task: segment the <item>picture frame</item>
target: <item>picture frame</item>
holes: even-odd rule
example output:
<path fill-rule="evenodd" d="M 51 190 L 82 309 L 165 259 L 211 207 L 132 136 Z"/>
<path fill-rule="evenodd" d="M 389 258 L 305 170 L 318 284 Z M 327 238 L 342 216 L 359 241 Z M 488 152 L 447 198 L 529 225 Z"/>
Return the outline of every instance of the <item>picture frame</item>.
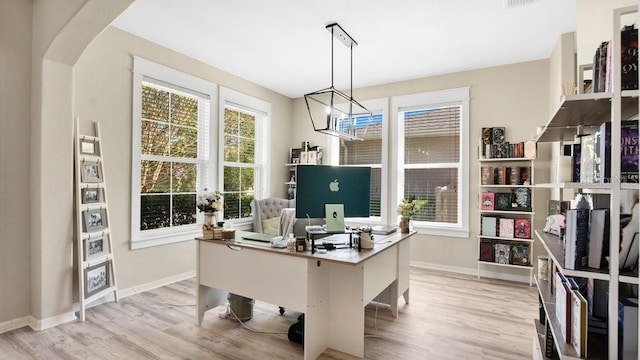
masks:
<path fill-rule="evenodd" d="M 80 154 L 85 155 L 100 156 L 100 149 L 99 142 L 96 140 L 81 139 L 79 143 L 79 150 Z"/>
<path fill-rule="evenodd" d="M 300 158 L 302 150 L 301 148 L 291 148 L 290 151 L 290 164 L 296 164 L 300 163 Z"/>
<path fill-rule="evenodd" d="M 103 181 L 102 176 L 101 164 L 96 161 L 87 161 L 83 160 L 81 164 L 81 181 L 85 183 L 100 183 Z"/>
<path fill-rule="evenodd" d="M 84 261 L 87 261 L 91 259 L 96 258 L 109 253 L 110 251 L 108 244 L 108 234 L 104 234 L 94 237 L 90 237 L 84 240 Z"/>
<path fill-rule="evenodd" d="M 83 224 L 83 232 L 93 232 L 101 230 L 107 227 L 107 221 L 106 210 L 102 208 L 92 209 L 86 210 L 82 212 Z"/>
<path fill-rule="evenodd" d="M 104 202 L 104 196 L 103 189 L 99 187 L 89 187 L 81 189 L 81 204 L 87 204 L 100 203 Z"/>
<path fill-rule="evenodd" d="M 87 298 L 93 295 L 98 293 L 103 290 L 109 288 L 111 283 L 110 264 L 109 260 L 105 262 L 88 267 L 84 271 L 84 297 Z"/>

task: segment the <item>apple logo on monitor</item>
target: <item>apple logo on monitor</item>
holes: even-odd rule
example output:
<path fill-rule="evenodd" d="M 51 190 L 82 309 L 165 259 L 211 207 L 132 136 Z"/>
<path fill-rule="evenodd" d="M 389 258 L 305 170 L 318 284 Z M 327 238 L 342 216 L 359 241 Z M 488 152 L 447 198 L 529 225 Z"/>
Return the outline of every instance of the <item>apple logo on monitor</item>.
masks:
<path fill-rule="evenodd" d="M 337 179 L 335 179 L 335 180 L 329 183 L 329 189 L 333 192 L 338 192 L 339 190 L 339 183 Z"/>

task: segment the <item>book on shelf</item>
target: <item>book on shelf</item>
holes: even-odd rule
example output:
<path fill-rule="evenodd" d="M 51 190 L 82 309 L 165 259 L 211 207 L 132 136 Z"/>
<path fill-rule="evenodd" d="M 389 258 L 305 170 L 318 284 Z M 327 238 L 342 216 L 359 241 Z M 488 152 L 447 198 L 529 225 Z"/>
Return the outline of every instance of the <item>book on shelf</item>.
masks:
<path fill-rule="evenodd" d="M 514 236 L 515 238 L 519 238 L 530 239 L 531 237 L 531 224 L 529 219 L 515 219 L 514 222 Z"/>
<path fill-rule="evenodd" d="M 555 311 L 558 321 L 562 338 L 565 342 L 569 343 L 571 339 L 571 300 L 570 291 L 571 291 L 566 278 L 562 273 L 556 271 L 555 278 Z"/>
<path fill-rule="evenodd" d="M 621 335 L 621 340 L 619 344 L 620 354 L 620 358 L 624 360 L 638 359 L 638 305 L 637 298 L 631 298 L 621 297 L 618 304 L 619 312 L 618 318 Z"/>
<path fill-rule="evenodd" d="M 603 251 L 604 246 L 609 243 L 604 239 L 608 240 L 609 234 L 609 220 L 608 209 L 593 209 L 590 214 L 590 219 L 588 253 L 588 267 L 598 269 L 600 269 L 604 260 Z"/>
<path fill-rule="evenodd" d="M 567 320 L 571 322 L 571 302 L 570 297 L 567 296 L 567 292 L 571 290 L 567 284 L 567 278 L 559 272 L 555 272 L 555 291 L 556 317 L 560 326 L 560 335 L 565 342 L 567 342 L 567 332 L 572 330 L 570 325 L 567 330 Z M 569 333 L 569 342 L 571 339 L 571 333 Z"/>
<path fill-rule="evenodd" d="M 550 358 L 554 359 L 558 358 L 557 353 L 557 348 L 556 348 L 550 323 L 548 321 L 546 325 L 545 336 L 545 350 L 544 348 L 546 358 Z"/>
<path fill-rule="evenodd" d="M 508 264 L 510 263 L 509 258 L 510 260 L 510 245 L 506 244 L 496 244 L 494 245 L 495 249 L 495 262 L 501 264 Z"/>
<path fill-rule="evenodd" d="M 538 292 L 539 306 L 539 322 L 541 325 L 545 325 L 546 323 L 546 313 L 543 302 L 542 296 Z"/>
<path fill-rule="evenodd" d="M 531 189 L 524 187 L 518 187 L 511 190 L 512 196 L 512 210 L 521 211 L 531 211 Z"/>
<path fill-rule="evenodd" d="M 493 185 L 494 183 L 494 171 L 493 167 L 481 167 L 481 185 Z"/>
<path fill-rule="evenodd" d="M 481 195 L 481 210 L 494 210 L 495 206 L 494 207 L 495 199 L 495 194 L 492 192 L 482 192 Z"/>
<path fill-rule="evenodd" d="M 506 170 L 508 176 L 507 177 L 507 184 L 510 185 L 520 185 L 520 167 L 514 166 L 510 167 L 507 167 Z"/>
<path fill-rule="evenodd" d="M 495 241 L 487 239 L 482 239 L 480 243 L 480 260 L 483 261 L 493 262 L 495 258 L 494 255 L 494 247 Z"/>
<path fill-rule="evenodd" d="M 608 311 L 608 282 L 604 280 L 588 278 L 587 281 L 587 300 L 589 308 L 588 310 L 590 315 L 596 318 L 606 319 Z M 595 324 L 592 320 L 589 324 Z"/>
<path fill-rule="evenodd" d="M 492 144 L 501 144 L 505 143 L 506 139 L 505 134 L 505 127 L 492 127 Z"/>
<path fill-rule="evenodd" d="M 638 89 L 638 31 L 634 25 L 624 26 L 621 32 L 621 90 L 634 90 Z"/>
<path fill-rule="evenodd" d="M 548 210 L 547 215 L 558 215 L 556 214 L 566 215 L 566 210 L 570 209 L 571 205 L 571 202 L 569 201 L 552 200 L 548 200 Z"/>
<path fill-rule="evenodd" d="M 531 183 L 531 171 L 532 173 L 531 167 L 520 167 L 519 170 L 519 184 L 517 185 L 530 185 Z"/>
<path fill-rule="evenodd" d="M 625 120 L 621 122 L 621 149 L 621 181 L 627 183 L 638 183 L 638 130 L 637 121 L 633 120 Z M 611 183 L 611 122 L 605 122 L 600 127 L 599 131 L 596 132 L 597 141 L 597 158 L 599 161 L 599 170 L 597 170 L 599 183 Z"/>
<path fill-rule="evenodd" d="M 598 59 L 599 64 L 598 81 L 598 92 L 606 92 L 606 74 L 608 70 L 606 66 L 607 50 L 609 46 L 609 41 L 601 42 L 600 49 L 600 55 Z"/>
<path fill-rule="evenodd" d="M 481 234 L 484 236 L 497 236 L 497 219 L 496 217 L 486 216 L 482 216 L 481 219 Z"/>
<path fill-rule="evenodd" d="M 598 168 L 597 163 L 595 141 L 595 133 L 581 136 L 580 171 L 580 183 L 598 183 L 598 176 L 597 172 Z"/>
<path fill-rule="evenodd" d="M 592 92 L 599 92 L 599 80 L 600 66 L 601 46 L 598 46 L 595 51 L 595 53 L 593 59 L 593 75 Z"/>
<path fill-rule="evenodd" d="M 488 128 L 484 127 L 486 128 L 482 128 L 482 153 L 483 157 L 488 158 L 490 158 L 490 149 L 492 142 L 492 128 Z"/>
<path fill-rule="evenodd" d="M 576 289 L 571 291 L 571 344 L 580 358 L 586 358 L 587 348 L 587 338 L 588 320 L 587 315 L 588 305 L 585 299 L 579 291 Z"/>
<path fill-rule="evenodd" d="M 496 184 L 499 185 L 505 185 L 507 184 L 506 179 L 506 167 L 497 167 L 496 170 Z"/>
<path fill-rule="evenodd" d="M 499 210 L 506 211 L 512 210 L 511 205 L 511 193 L 495 193 L 495 210 Z"/>
<path fill-rule="evenodd" d="M 577 143 L 573 144 L 572 153 L 572 171 L 571 182 L 577 183 L 580 182 L 581 156 L 581 144 Z"/>
<path fill-rule="evenodd" d="M 573 270 L 587 266 L 588 257 L 589 225 L 589 209 L 582 208 L 580 209 L 571 209 L 567 210 L 566 217 L 564 264 L 564 268 Z"/>
<path fill-rule="evenodd" d="M 512 260 L 511 263 L 515 265 L 530 265 L 529 257 L 528 252 L 529 254 L 529 246 L 524 244 L 518 244 L 512 246 L 511 251 L 512 255 L 511 256 Z"/>
<path fill-rule="evenodd" d="M 500 218 L 499 221 L 499 235 L 500 237 L 509 238 L 513 238 L 514 236 L 514 219 L 510 218 Z"/>

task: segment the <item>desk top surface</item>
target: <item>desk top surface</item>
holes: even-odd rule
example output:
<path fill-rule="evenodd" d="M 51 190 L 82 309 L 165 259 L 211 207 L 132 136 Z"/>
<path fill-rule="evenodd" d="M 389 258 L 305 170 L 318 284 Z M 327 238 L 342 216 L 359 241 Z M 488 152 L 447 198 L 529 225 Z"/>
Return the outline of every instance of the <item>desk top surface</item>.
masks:
<path fill-rule="evenodd" d="M 333 250 L 329 250 L 325 253 L 319 253 L 311 254 L 310 250 L 302 252 L 292 252 L 285 248 L 275 248 L 271 247 L 270 243 L 246 240 L 241 237 L 249 232 L 236 231 L 235 239 L 231 240 L 210 240 L 197 237 L 195 239 L 201 242 L 211 243 L 223 246 L 229 246 L 252 249 L 290 256 L 303 257 L 301 258 L 324 260 L 352 264 L 354 265 L 366 260 L 407 239 L 416 233 L 415 231 L 405 234 L 397 232 L 387 235 L 375 235 L 375 244 L 373 249 L 363 249 L 359 252 L 356 247 L 352 248 L 341 248 Z"/>

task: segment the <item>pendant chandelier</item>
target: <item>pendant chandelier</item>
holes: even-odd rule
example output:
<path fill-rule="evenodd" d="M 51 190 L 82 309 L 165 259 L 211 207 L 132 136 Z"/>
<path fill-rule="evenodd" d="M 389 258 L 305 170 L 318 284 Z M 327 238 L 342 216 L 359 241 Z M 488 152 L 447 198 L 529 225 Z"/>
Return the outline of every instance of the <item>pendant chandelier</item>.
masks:
<path fill-rule="evenodd" d="M 364 136 L 367 127 L 372 118 L 372 113 L 353 98 L 353 48 L 357 43 L 338 23 L 332 23 L 325 27 L 332 34 L 331 43 L 331 86 L 327 88 L 310 93 L 304 95 L 309 114 L 315 131 L 349 140 L 365 140 L 358 136 L 356 130 Z M 350 49 L 350 92 L 349 96 L 334 87 L 334 39 L 338 39 Z"/>

